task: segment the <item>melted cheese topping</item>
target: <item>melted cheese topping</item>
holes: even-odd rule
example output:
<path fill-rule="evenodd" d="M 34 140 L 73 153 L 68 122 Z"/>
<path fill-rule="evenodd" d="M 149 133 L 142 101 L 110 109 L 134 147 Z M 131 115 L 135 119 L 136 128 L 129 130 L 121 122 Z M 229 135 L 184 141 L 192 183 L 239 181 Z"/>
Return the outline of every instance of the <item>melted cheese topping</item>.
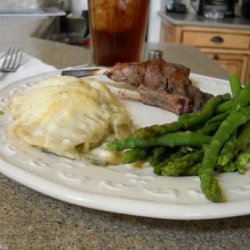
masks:
<path fill-rule="evenodd" d="M 91 78 L 84 78 L 80 79 L 69 76 L 56 76 L 56 77 L 43 81 L 21 93 L 15 94 L 9 100 L 7 105 L 11 113 L 14 120 L 10 128 L 11 133 L 18 137 L 26 143 L 39 147 L 55 154 L 77 159 L 81 158 L 86 152 L 89 155 L 91 149 L 101 144 L 111 135 L 117 138 L 128 136 L 133 126 L 129 115 L 125 108 L 109 90 L 103 83 Z"/>

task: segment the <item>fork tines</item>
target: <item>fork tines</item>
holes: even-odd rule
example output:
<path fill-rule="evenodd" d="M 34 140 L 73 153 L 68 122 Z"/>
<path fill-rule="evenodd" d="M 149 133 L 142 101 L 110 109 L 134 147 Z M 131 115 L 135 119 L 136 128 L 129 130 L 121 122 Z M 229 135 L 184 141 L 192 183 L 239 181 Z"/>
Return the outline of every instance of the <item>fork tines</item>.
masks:
<path fill-rule="evenodd" d="M 21 63 L 22 58 L 22 54 L 23 54 L 21 49 L 19 48 L 15 48 L 9 48 L 6 54 L 5 58 L 1 67 L 0 70 L 4 72 L 13 72 L 17 70 Z"/>

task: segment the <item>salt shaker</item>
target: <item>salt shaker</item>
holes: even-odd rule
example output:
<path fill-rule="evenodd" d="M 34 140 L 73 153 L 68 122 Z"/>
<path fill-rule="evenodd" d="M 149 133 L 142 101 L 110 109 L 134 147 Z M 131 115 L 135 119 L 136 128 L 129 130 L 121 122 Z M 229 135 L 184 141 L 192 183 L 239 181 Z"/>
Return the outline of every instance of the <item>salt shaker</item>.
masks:
<path fill-rule="evenodd" d="M 150 51 L 149 49 L 148 56 L 149 61 L 151 59 L 162 58 L 163 54 L 164 53 L 160 50 L 155 49 L 151 49 Z"/>

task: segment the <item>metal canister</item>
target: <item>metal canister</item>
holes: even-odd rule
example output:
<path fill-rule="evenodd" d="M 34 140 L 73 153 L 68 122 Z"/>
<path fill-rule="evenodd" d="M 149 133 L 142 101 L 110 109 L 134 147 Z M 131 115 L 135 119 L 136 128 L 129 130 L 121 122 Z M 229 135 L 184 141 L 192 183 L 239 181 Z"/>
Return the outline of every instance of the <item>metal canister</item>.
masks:
<path fill-rule="evenodd" d="M 163 54 L 164 53 L 160 50 L 155 49 L 151 49 L 150 51 L 149 49 L 148 56 L 149 61 L 151 59 L 162 58 Z"/>

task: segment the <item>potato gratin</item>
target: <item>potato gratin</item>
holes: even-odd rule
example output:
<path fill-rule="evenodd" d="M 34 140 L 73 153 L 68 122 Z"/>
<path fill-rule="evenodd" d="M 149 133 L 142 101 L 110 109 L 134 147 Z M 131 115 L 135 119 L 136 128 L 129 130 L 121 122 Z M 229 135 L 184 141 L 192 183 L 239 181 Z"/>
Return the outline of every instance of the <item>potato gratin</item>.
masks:
<path fill-rule="evenodd" d="M 104 150 L 103 144 L 112 136 L 112 138 L 120 138 L 128 136 L 133 129 L 131 118 L 124 106 L 109 90 L 104 84 L 92 78 L 83 78 L 81 79 L 69 76 L 57 76 L 41 82 L 29 88 L 23 92 L 12 95 L 7 104 L 13 118 L 13 122 L 10 127 L 10 133 L 27 143 L 58 155 L 76 159 L 80 159 L 84 156 L 93 160 L 98 164 L 116 163 L 117 157 L 112 153 Z"/>

